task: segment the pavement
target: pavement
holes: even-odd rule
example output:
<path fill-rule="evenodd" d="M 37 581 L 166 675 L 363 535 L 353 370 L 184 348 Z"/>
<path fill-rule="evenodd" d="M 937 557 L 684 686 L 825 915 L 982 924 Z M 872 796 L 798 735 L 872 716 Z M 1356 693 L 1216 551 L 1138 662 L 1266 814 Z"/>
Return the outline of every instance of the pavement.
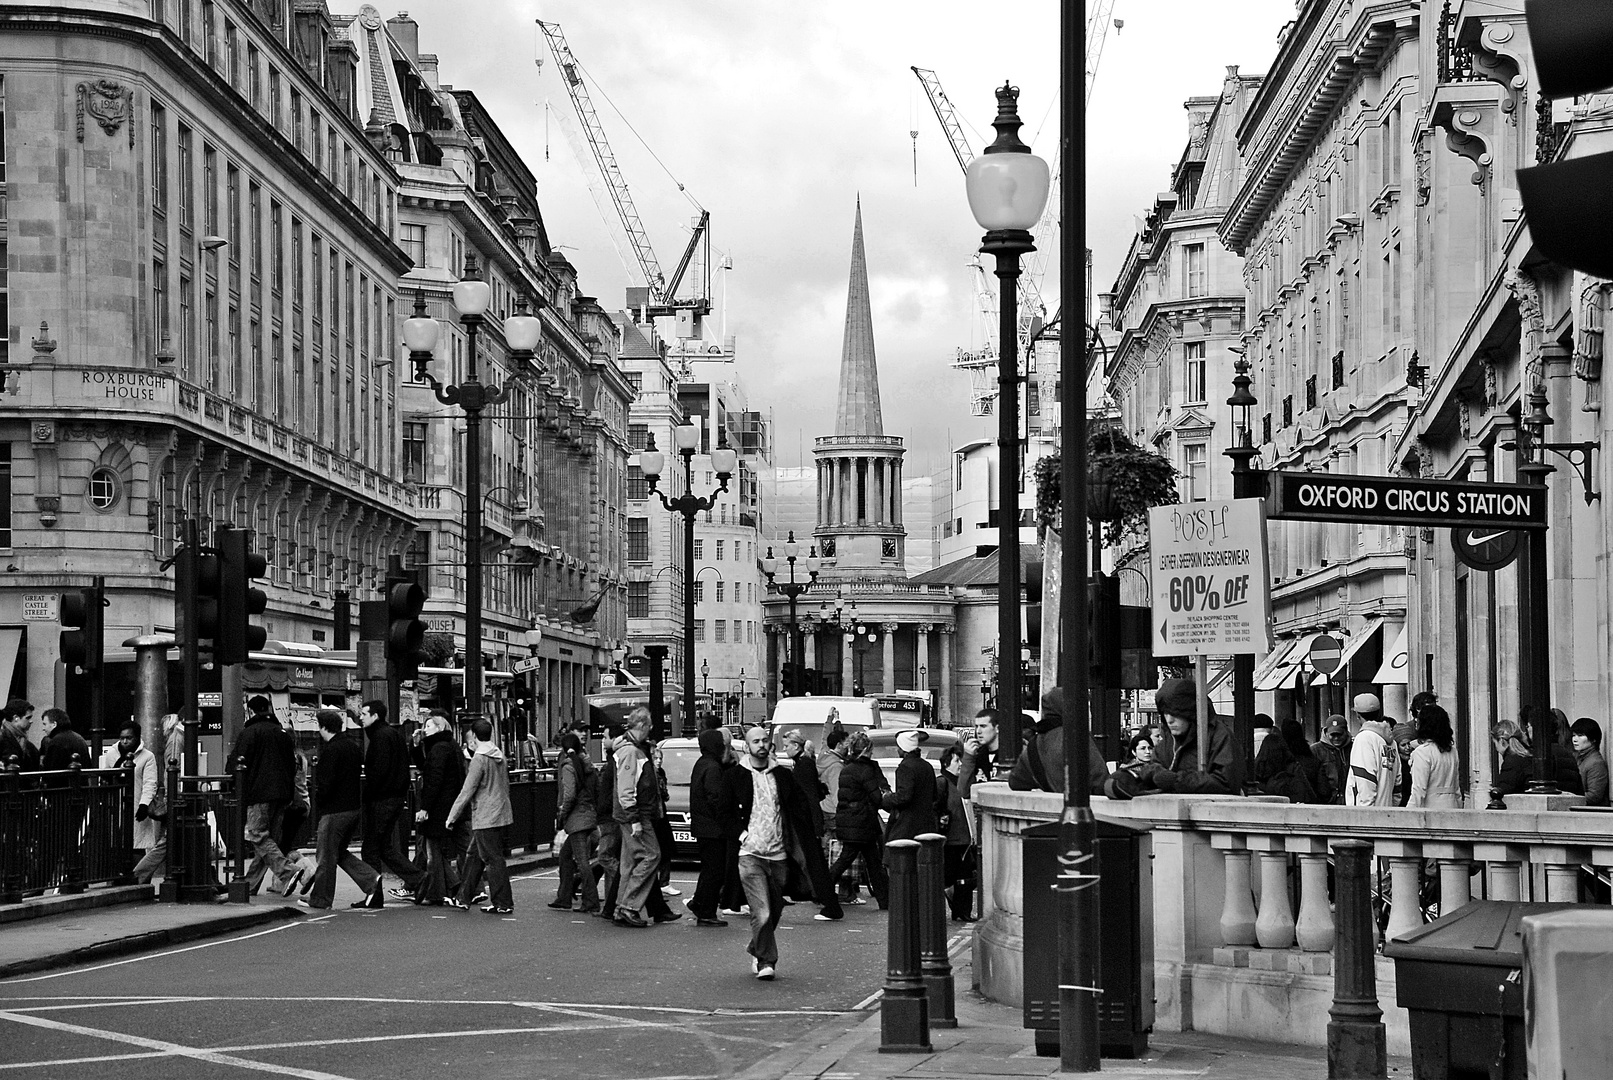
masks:
<path fill-rule="evenodd" d="M 252 905 L 132 903 L 0 924 L 0 1068 L 23 1076 L 102 1077 L 114 1065 L 122 1077 L 171 1076 L 182 1058 L 187 1077 L 238 1076 L 259 1072 L 333 1080 L 441 1075 L 445 1067 L 471 1065 L 483 1076 L 554 1076 L 681 1080 L 937 1080 L 1060 1075 L 1058 1058 L 1037 1056 L 1019 1010 L 987 1001 L 970 991 L 968 931 L 951 927 L 958 1027 L 932 1029 L 929 1053 L 881 1054 L 878 991 L 884 960 L 884 918 L 871 906 L 850 909 L 844 923 L 813 923 L 810 904 L 787 909 L 779 980 L 757 985 L 745 970 L 743 918 L 726 930 L 695 929 L 688 920 L 646 931 L 624 931 L 584 916 L 545 910 L 554 870 L 522 859 L 516 920 L 390 905 L 380 913 L 337 909 L 316 913 L 261 896 Z M 1260 1043 L 1200 1033 L 1157 1032 L 1138 1060 L 1103 1059 L 1101 1073 L 1112 1077 L 1235 1080 L 1322 1080 L 1328 1073 L 1323 1049 Z M 1390 1078 L 1411 1078 L 1410 1059 L 1390 1059 Z M 692 874 L 674 878 L 690 896 Z"/>

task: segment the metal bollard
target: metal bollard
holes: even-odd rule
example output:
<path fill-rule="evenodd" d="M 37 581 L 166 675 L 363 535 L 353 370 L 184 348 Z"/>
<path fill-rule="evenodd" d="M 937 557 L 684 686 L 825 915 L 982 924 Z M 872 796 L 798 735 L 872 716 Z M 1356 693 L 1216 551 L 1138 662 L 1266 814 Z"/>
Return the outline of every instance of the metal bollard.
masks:
<path fill-rule="evenodd" d="M 1386 1034 L 1376 989 L 1376 959 L 1370 885 L 1373 845 L 1363 841 L 1338 841 L 1331 845 L 1335 858 L 1335 995 L 1327 1028 L 1328 1080 L 1387 1080 Z"/>
<path fill-rule="evenodd" d="M 232 903 L 251 903 L 251 886 L 245 876 L 244 850 L 245 846 L 244 829 L 246 806 L 244 801 L 245 777 L 246 768 L 244 761 L 237 760 L 233 776 L 233 787 L 232 798 L 233 812 L 229 815 L 230 847 L 233 853 L 233 868 L 228 886 L 228 900 Z"/>
<path fill-rule="evenodd" d="M 886 844 L 889 881 L 888 953 L 887 976 L 881 1002 L 881 1053 L 930 1053 L 928 1001 L 921 970 L 918 916 L 917 861 L 920 845 L 914 840 L 896 840 Z"/>
<path fill-rule="evenodd" d="M 945 899 L 945 836 L 935 833 L 926 833 L 915 837 L 920 846 L 917 858 L 918 913 L 921 971 L 927 994 L 930 1027 L 956 1028 L 957 1024 L 954 1006 L 955 986 L 947 949 L 947 909 Z"/>

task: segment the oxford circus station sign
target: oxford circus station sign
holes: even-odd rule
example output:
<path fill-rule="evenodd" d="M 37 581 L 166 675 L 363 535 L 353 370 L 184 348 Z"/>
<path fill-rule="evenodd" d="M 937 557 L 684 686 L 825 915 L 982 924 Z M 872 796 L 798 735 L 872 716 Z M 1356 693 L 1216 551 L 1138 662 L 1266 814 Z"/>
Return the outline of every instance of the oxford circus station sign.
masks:
<path fill-rule="evenodd" d="M 1361 524 L 1400 524 L 1421 527 L 1541 529 L 1546 527 L 1545 487 L 1532 485 L 1272 471 L 1267 473 L 1267 515 L 1273 519 L 1347 522 Z"/>

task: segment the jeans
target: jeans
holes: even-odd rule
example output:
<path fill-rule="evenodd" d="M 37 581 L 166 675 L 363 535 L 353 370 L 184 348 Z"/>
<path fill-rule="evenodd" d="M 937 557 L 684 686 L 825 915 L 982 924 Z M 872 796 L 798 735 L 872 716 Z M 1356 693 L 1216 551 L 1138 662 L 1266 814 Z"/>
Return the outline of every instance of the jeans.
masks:
<path fill-rule="evenodd" d="M 327 813 L 320 816 L 316 831 L 317 862 L 312 889 L 308 901 L 312 908 L 329 908 L 333 902 L 338 866 L 367 896 L 375 892 L 380 883 L 379 875 L 366 863 L 349 852 L 348 846 L 360 824 L 360 810 Z"/>
<path fill-rule="evenodd" d="M 599 888 L 602 903 L 607 914 L 614 914 L 620 882 L 620 846 L 621 829 L 617 823 L 607 818 L 599 824 L 598 842 L 594 861 L 601 869 Z"/>
<path fill-rule="evenodd" d="M 592 829 L 584 831 L 569 833 L 560 853 L 559 862 L 559 880 L 556 901 L 570 903 L 581 889 L 582 910 L 591 912 L 599 909 L 600 902 L 590 864 L 593 833 Z"/>
<path fill-rule="evenodd" d="M 621 826 L 622 844 L 622 868 L 617 905 L 619 910 L 631 911 L 642 915 L 652 889 L 657 889 L 657 873 L 662 855 L 653 826 L 647 823 L 642 825 L 636 835 L 631 825 Z"/>
<path fill-rule="evenodd" d="M 783 913 L 783 892 L 789 864 L 786 859 L 772 860 L 742 853 L 739 857 L 739 873 L 746 899 L 750 907 L 751 939 L 747 951 L 761 963 L 769 966 L 776 965 L 778 958 L 776 929 Z"/>
<path fill-rule="evenodd" d="M 423 876 L 404 855 L 398 840 L 398 826 L 405 809 L 405 798 L 398 797 L 378 800 L 368 804 L 368 816 L 365 826 L 361 857 L 379 874 L 390 871 L 402 880 L 405 887 L 413 891 L 418 891 Z"/>
<path fill-rule="evenodd" d="M 281 816 L 287 804 L 283 801 L 248 804 L 243 838 L 254 848 L 254 854 L 245 871 L 251 891 L 256 891 L 266 873 L 272 873 L 279 884 L 285 884 L 300 867 L 285 856 L 275 840 Z"/>
<path fill-rule="evenodd" d="M 468 825 L 461 823 L 441 836 L 422 835 L 419 844 L 424 857 L 425 871 L 421 883 L 415 890 L 416 898 L 423 903 L 437 904 L 450 895 L 458 896 L 462 879 L 459 870 L 460 861 L 466 854 L 471 839 Z"/>
<path fill-rule="evenodd" d="M 459 898 L 467 907 L 475 895 L 485 871 L 490 904 L 496 907 L 513 908 L 513 897 L 504 857 L 504 827 L 489 828 L 472 831 L 472 847 L 467 858 Z"/>
<path fill-rule="evenodd" d="M 727 864 L 727 842 L 721 838 L 698 837 L 696 841 L 700 860 L 699 876 L 694 896 L 686 906 L 700 919 L 714 919 L 718 917 L 718 907 L 721 900 Z"/>
<path fill-rule="evenodd" d="M 844 871 L 851 866 L 860 853 L 863 857 L 868 875 L 870 889 L 881 909 L 888 907 L 888 883 L 879 841 L 857 842 L 843 841 L 841 853 L 829 871 L 829 876 L 837 885 Z"/>

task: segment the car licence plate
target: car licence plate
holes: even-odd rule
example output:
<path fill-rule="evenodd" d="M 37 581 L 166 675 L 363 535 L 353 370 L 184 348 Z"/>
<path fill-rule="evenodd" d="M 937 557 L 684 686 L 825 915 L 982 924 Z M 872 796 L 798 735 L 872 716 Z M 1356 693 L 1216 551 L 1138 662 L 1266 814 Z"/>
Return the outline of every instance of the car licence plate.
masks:
<path fill-rule="evenodd" d="M 694 844 L 694 839 L 692 833 L 688 831 L 675 829 L 671 832 L 675 843 Z"/>

